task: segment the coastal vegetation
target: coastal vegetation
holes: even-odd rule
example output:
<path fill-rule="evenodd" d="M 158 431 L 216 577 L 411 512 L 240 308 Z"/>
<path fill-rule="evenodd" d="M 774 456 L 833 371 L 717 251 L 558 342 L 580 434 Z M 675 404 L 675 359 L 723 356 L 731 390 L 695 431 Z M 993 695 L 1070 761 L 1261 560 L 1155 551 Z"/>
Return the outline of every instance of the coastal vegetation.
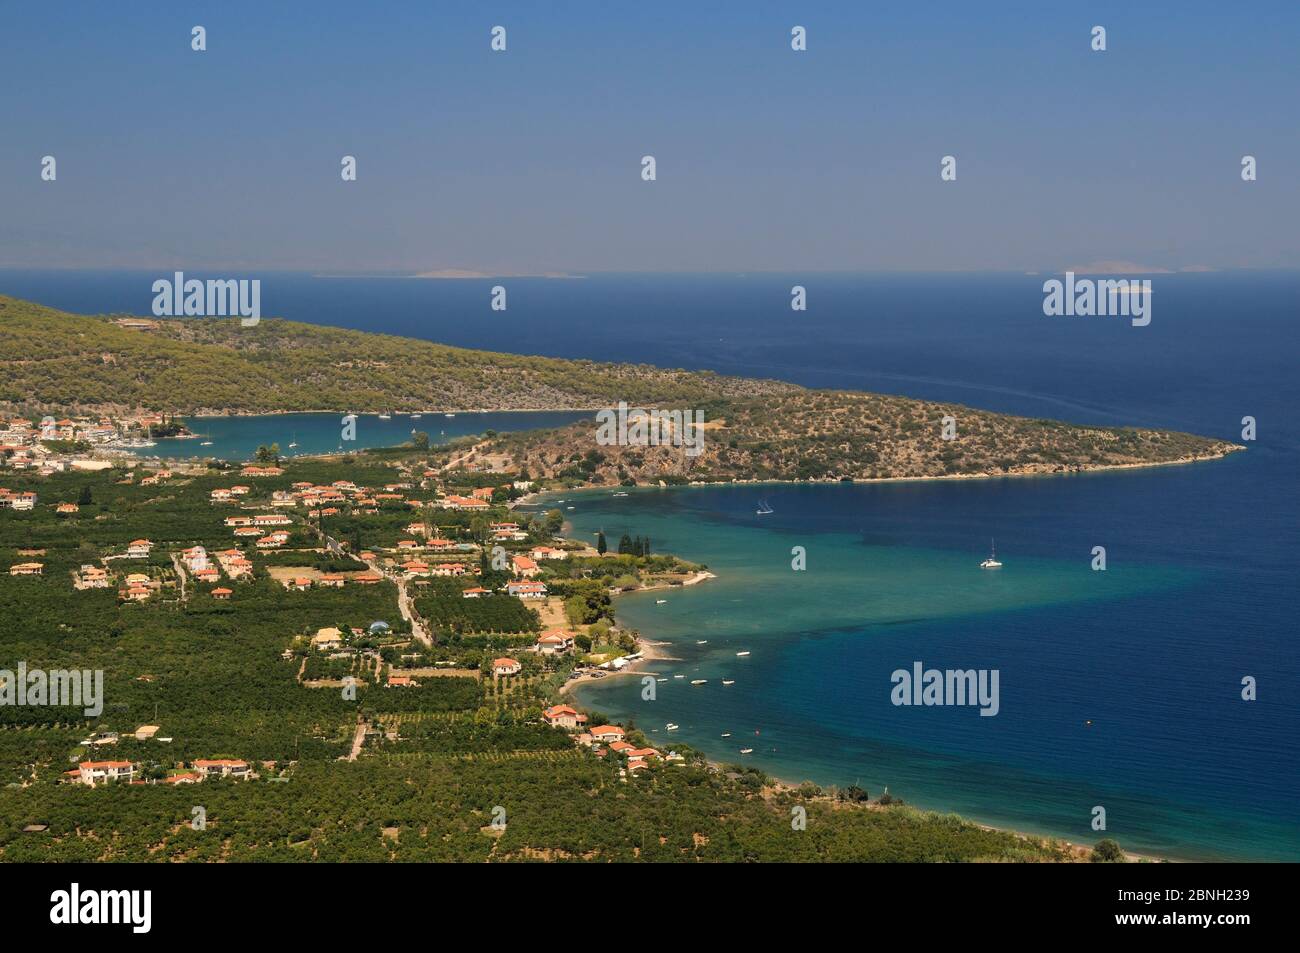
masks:
<path fill-rule="evenodd" d="M 28 413 L 146 409 L 160 413 L 259 413 L 296 410 L 539 409 L 610 407 L 619 401 L 702 412 L 705 421 L 702 453 L 686 453 L 681 446 L 598 445 L 594 420 L 547 432 L 492 435 L 466 451 L 461 464 L 482 463 L 576 486 L 742 480 L 831 480 L 1038 474 L 1180 462 L 1221 456 L 1240 448 L 1224 441 L 1164 430 L 1072 425 L 902 397 L 846 391 L 811 390 L 779 382 L 633 365 L 519 356 L 455 348 L 409 339 L 272 319 L 244 328 L 237 319 L 163 319 L 147 322 L 152 330 L 130 330 L 111 318 L 75 315 L 0 296 L 0 403 Z M 259 450 L 263 463 L 278 460 L 277 447 Z"/>
<path fill-rule="evenodd" d="M 595 861 L 1052 861 L 1080 859 L 1063 845 L 983 828 L 965 821 L 820 789 L 779 785 L 755 770 L 712 766 L 683 744 L 675 759 L 632 771 L 542 720 L 575 660 L 532 652 L 538 613 L 505 594 L 465 600 L 458 591 L 473 582 L 436 578 L 413 601 L 440 638 L 423 645 L 402 618 L 396 575 L 374 584 L 290 591 L 278 579 L 286 570 L 356 572 L 363 566 L 350 555 L 327 555 L 315 523 L 300 508 L 289 509 L 291 543 L 270 553 L 248 548 L 251 576 L 221 583 L 232 592 L 224 601 L 186 572 L 179 557 L 197 544 L 216 554 L 234 545 L 226 516 L 267 511 L 273 495 L 297 484 L 378 486 L 411 479 L 428 461 L 359 454 L 348 460 L 291 462 L 280 475 L 257 477 L 240 506 L 217 506 L 209 496 L 240 477 L 219 467 L 192 467 L 149 486 L 119 467 L 95 473 L 6 474 L 8 488 L 37 492 L 41 501 L 30 511 L 0 510 L 0 613 L 7 620 L 0 669 L 99 669 L 105 674 L 102 712 L 40 705 L 0 705 L 0 861 L 502 861 L 580 859 Z M 616 627 L 608 582 L 626 577 L 641 584 L 697 569 L 665 555 L 607 554 L 608 572 L 594 572 L 603 557 L 579 553 L 545 563 L 541 574 L 591 637 L 612 638 Z M 527 518 L 498 504 L 485 513 L 439 512 L 428 521 L 459 546 L 483 534 L 483 521 L 518 521 L 527 539 L 556 525 L 552 514 Z M 162 784 L 195 758 L 243 759 L 255 767 L 254 780 Z M 381 545 L 396 545 L 391 511 L 345 502 L 335 520 Z M 138 764 L 137 783 L 77 784 L 66 773 L 80 762 L 103 758 Z M 143 602 L 125 604 L 115 583 L 128 572 L 149 576 L 159 588 Z M 75 581 L 88 563 L 106 568 L 114 586 L 80 589 Z M 521 660 L 517 675 L 497 677 L 490 660 L 505 653 Z M 35 557 L 44 565 L 40 576 L 11 577 L 8 566 Z M 312 633 L 337 632 L 333 650 L 313 648 Z M 151 541 L 147 557 L 123 558 L 130 542 Z M 76 515 L 56 515 L 58 502 L 82 500 Z M 207 812 L 203 830 L 190 825 L 195 804 Z M 628 736 L 641 745 L 648 740 L 629 725 Z M 805 812 L 806 830 L 791 826 Z"/>
<path fill-rule="evenodd" d="M 491 410 L 593 408 L 625 400 L 697 404 L 709 400 L 780 393 L 796 389 L 793 385 L 638 365 L 520 356 L 451 347 L 424 341 L 275 319 L 244 328 L 238 319 L 151 319 L 148 330 L 134 330 L 116 323 L 114 317 L 76 315 L 0 295 L 0 404 L 20 405 L 34 411 L 45 409 L 107 411 L 146 408 L 170 414 L 231 413 L 325 410 L 368 412 L 425 410 L 434 408 Z"/>
<path fill-rule="evenodd" d="M 757 399 L 718 402 L 707 419 L 701 453 L 691 455 L 678 446 L 597 445 L 594 422 L 581 421 L 564 428 L 507 434 L 481 444 L 476 453 L 572 486 L 770 480 L 854 480 L 1046 474 L 1180 462 L 1219 457 L 1241 448 L 1227 442 L 1173 431 L 1075 425 L 1043 419 L 1015 417 L 962 406 L 858 392 L 800 390 Z"/>

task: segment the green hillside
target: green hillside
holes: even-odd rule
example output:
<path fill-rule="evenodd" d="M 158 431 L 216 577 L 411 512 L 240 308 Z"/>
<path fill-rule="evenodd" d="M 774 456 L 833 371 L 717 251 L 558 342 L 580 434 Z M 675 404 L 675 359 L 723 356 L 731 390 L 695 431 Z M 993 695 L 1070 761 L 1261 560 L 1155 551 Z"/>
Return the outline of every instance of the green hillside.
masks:
<path fill-rule="evenodd" d="M 183 414 L 328 410 L 366 412 L 442 409 L 552 409 L 598 407 L 620 400 L 700 403 L 721 398 L 765 395 L 796 390 L 792 385 L 633 365 L 519 356 L 451 347 L 429 342 L 273 319 L 246 328 L 236 319 L 154 319 L 154 330 L 131 330 L 116 323 L 115 317 L 75 315 L 0 295 L 0 403 L 74 411 L 80 409 L 144 409 Z"/>

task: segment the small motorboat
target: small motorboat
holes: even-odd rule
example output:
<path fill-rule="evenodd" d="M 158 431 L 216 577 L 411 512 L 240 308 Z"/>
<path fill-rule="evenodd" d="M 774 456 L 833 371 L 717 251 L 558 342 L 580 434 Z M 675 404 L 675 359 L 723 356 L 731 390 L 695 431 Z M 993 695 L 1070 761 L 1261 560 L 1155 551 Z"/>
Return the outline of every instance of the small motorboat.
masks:
<path fill-rule="evenodd" d="M 701 685 L 707 683 L 707 679 L 696 679 L 691 681 L 691 685 Z"/>
<path fill-rule="evenodd" d="M 669 723 L 665 726 L 667 731 L 673 731 L 678 730 L 679 726 L 675 723 Z"/>
<path fill-rule="evenodd" d="M 752 753 L 753 749 L 751 748 L 742 748 L 739 752 L 743 755 L 747 755 Z"/>
<path fill-rule="evenodd" d="M 748 657 L 751 653 L 747 650 L 745 651 L 741 651 L 736 653 L 736 657 Z"/>
<path fill-rule="evenodd" d="M 730 680 L 725 679 L 721 682 L 725 686 L 729 686 L 735 684 L 735 680 Z"/>

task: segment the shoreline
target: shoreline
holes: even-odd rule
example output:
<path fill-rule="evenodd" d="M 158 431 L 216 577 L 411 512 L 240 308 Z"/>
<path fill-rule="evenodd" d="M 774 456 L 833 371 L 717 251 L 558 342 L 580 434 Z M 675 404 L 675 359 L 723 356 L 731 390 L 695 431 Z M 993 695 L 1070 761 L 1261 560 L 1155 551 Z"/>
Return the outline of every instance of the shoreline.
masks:
<path fill-rule="evenodd" d="M 642 675 L 644 666 L 650 663 L 679 660 L 667 650 L 675 643 L 642 636 L 637 640 L 641 657 L 618 671 L 602 671 L 599 679 L 587 673 L 564 683 L 559 690 L 559 697 L 569 699 L 581 708 L 587 707 L 572 695 L 572 688 L 606 679 Z M 1059 846 L 1075 862 L 1089 862 L 1093 846 L 1047 833 L 1040 834 L 996 825 L 962 814 L 957 814 L 961 820 L 984 830 L 1006 834 L 1025 841 L 1038 841 Z M 616 594 L 615 598 L 637 592 L 647 592 L 673 588 L 681 588 L 717 578 L 717 574 L 707 570 L 699 570 L 679 587 L 667 583 L 647 586 Z M 796 792 L 809 779 L 797 780 L 776 775 L 760 768 L 767 780 L 766 788 L 775 793 Z M 1124 855 L 1128 863 L 1168 863 L 1183 862 L 1176 858 L 1134 852 L 1124 849 Z M 740 762 L 727 762 L 705 755 L 704 762 L 712 770 L 724 772 Z M 943 814 L 955 813 L 948 810 L 905 801 L 905 805 L 926 813 Z M 886 806 L 870 803 L 861 806 L 868 810 L 886 810 Z M 832 796 L 823 794 L 814 799 L 838 803 Z M 815 481 L 763 481 L 783 484 Z M 579 542 L 566 534 L 563 539 L 570 542 Z M 543 496 L 544 491 L 528 496 Z M 589 487 L 583 489 L 594 490 L 603 487 Z M 824 792 L 827 786 L 817 785 Z M 838 788 L 837 784 L 828 787 Z"/>
<path fill-rule="evenodd" d="M 590 484 L 569 489 L 539 490 L 528 493 L 509 503 L 508 507 L 534 505 L 539 497 L 561 493 L 589 493 L 602 490 L 632 491 L 637 490 L 671 490 L 723 486 L 816 486 L 948 481 L 1039 478 L 1052 478 L 1188 465 L 1225 459 L 1237 452 L 1247 450 L 1245 446 L 1230 444 L 1231 448 L 1220 454 L 1197 455 L 1173 460 L 1123 464 L 1113 464 L 1054 471 L 1030 471 L 993 474 L 979 473 L 881 477 L 841 479 L 745 479 L 702 481 L 674 484 L 649 484 L 626 487 L 620 484 Z"/>

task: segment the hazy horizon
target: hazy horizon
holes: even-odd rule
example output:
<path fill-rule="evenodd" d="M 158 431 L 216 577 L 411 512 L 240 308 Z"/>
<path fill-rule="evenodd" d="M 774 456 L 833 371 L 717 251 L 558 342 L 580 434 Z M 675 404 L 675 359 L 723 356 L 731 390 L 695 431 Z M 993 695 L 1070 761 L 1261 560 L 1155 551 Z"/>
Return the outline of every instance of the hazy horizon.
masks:
<path fill-rule="evenodd" d="M 1006 4 L 987 11 L 949 3 L 941 13 L 828 3 L 810 11 L 772 2 L 729 11 L 668 4 L 645 9 L 574 2 L 543 10 L 507 3 L 486 10 L 384 7 L 383 16 L 336 2 L 283 10 L 242 2 L 191 11 L 151 1 L 121 8 L 80 2 L 10 10 L 3 44 L 5 147 L 0 150 L 0 268 L 266 270 L 365 275 L 462 269 L 496 276 L 638 272 L 1057 272 L 1099 262 L 1125 264 L 1134 272 L 1300 268 L 1300 186 L 1291 168 L 1300 149 L 1300 130 L 1290 121 L 1300 68 L 1292 49 L 1300 6 L 1267 2 L 1242 11 L 1202 2 L 1134 9 L 1119 3 Z M 1240 160 L 1248 154 L 1258 162 L 1258 180 L 1242 181 Z M 507 29 L 506 52 L 489 49 L 496 24 Z M 343 156 L 356 157 L 357 181 L 340 178 Z M 1093 26 L 1106 27 L 1106 51 L 1091 50 Z M 641 180 L 644 155 L 656 157 L 656 181 Z M 958 178 L 942 182 L 940 163 L 954 155 Z M 190 49 L 195 24 L 206 28 L 206 51 Z M 790 49 L 795 25 L 807 30 L 807 50 Z M 58 162 L 55 181 L 41 180 L 45 155 Z"/>

